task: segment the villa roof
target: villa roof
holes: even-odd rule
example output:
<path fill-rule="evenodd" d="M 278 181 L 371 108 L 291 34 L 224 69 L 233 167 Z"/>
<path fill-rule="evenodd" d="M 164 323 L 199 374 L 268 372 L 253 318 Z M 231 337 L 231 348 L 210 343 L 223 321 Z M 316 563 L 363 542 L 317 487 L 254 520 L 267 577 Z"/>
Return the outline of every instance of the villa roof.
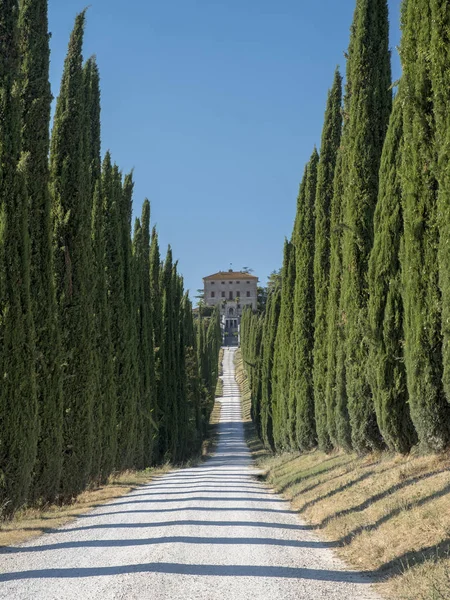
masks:
<path fill-rule="evenodd" d="M 202 278 L 205 280 L 220 280 L 249 279 L 258 280 L 257 277 L 246 272 L 224 271 L 219 271 L 219 272 L 209 276 Z"/>

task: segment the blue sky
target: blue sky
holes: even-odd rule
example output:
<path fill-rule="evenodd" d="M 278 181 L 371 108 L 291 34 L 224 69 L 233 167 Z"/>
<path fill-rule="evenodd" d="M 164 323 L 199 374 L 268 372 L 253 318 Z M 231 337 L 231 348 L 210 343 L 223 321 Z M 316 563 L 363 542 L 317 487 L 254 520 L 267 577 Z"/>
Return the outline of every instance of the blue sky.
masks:
<path fill-rule="evenodd" d="M 152 222 L 158 225 L 162 254 L 170 242 L 187 286 L 193 294 L 202 284 L 202 277 L 227 268 L 251 267 L 264 283 L 269 272 L 280 267 L 284 237 L 291 234 L 299 182 L 315 143 L 319 148 L 327 93 L 337 64 L 345 72 L 344 52 L 347 47 L 355 0 L 317 0 L 313 3 L 296 0 L 134 0 L 93 0 L 87 15 L 85 57 L 96 54 L 100 70 L 102 93 L 102 150 L 110 149 L 114 159 L 125 173 L 134 167 L 135 181 L 134 212 L 139 216 L 145 196 L 151 200 Z M 49 0 L 51 43 L 51 79 L 53 95 L 57 96 L 69 34 L 76 14 L 86 5 L 82 0 Z M 401 0 L 389 0 L 394 77 L 398 77 L 399 8 Z"/>

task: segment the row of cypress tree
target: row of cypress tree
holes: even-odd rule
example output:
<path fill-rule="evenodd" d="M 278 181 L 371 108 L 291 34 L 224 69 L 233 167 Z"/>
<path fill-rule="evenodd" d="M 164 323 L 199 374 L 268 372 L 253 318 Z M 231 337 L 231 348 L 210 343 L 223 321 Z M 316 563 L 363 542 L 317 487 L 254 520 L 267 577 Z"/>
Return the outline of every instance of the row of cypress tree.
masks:
<path fill-rule="evenodd" d="M 107 152 L 102 162 L 100 146 L 100 79 L 95 57 L 83 62 L 82 49 L 86 12 L 78 14 L 70 40 L 51 135 L 49 131 L 52 96 L 49 81 L 49 38 L 46 0 L 6 0 L 0 4 L 0 218 L 0 511 L 6 517 L 26 503 L 68 502 L 88 486 L 105 482 L 113 471 L 147 467 L 166 460 L 181 462 L 199 450 L 208 422 L 218 374 L 217 364 L 221 338 L 217 318 L 193 321 L 192 307 L 170 250 L 161 262 L 156 229 L 150 233 L 150 205 L 146 199 L 131 238 L 133 179 L 131 174 L 124 177 Z"/>
<path fill-rule="evenodd" d="M 440 452 L 450 444 L 450 126 L 450 48 L 448 36 L 450 17 L 445 0 L 404 0 L 402 5 L 401 78 L 393 100 L 390 62 L 387 0 L 357 0 L 347 57 L 345 96 L 342 102 L 342 78 L 337 70 L 328 98 L 319 157 L 314 149 L 300 186 L 292 238 L 285 243 L 281 285 L 271 291 L 265 313 L 260 315 L 247 311 L 242 320 L 241 340 L 253 394 L 253 416 L 264 444 L 276 450 L 341 449 L 365 452 L 385 447 L 405 454 L 418 442 L 423 450 Z"/>

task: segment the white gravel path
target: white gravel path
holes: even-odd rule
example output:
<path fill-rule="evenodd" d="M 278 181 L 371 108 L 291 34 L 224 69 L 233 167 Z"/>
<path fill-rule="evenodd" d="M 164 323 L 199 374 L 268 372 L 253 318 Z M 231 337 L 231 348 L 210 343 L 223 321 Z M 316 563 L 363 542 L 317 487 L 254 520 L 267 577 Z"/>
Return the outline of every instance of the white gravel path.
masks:
<path fill-rule="evenodd" d="M 290 508 L 288 504 L 255 478 L 247 448 L 244 442 L 238 389 L 234 379 L 233 349 L 226 349 L 224 359 L 224 391 L 218 449 L 214 457 L 198 467 L 172 472 L 127 495 L 100 507 L 62 528 L 28 543 L 0 552 L 0 599 L 11 600 L 142 600 L 245 599 L 278 600 L 370 600 L 377 598 L 364 576 L 348 569 Z"/>

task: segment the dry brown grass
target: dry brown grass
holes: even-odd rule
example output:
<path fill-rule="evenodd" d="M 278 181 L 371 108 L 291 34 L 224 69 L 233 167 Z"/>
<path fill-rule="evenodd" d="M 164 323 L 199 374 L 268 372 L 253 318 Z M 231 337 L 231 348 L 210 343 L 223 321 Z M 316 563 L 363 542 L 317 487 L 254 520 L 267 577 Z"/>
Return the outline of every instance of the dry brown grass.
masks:
<path fill-rule="evenodd" d="M 320 536 L 330 542 L 347 562 L 372 576 L 378 583 L 380 595 L 397 600 L 450 600 L 450 453 L 434 456 L 409 455 L 405 456 L 384 453 L 362 457 L 338 452 L 329 455 L 316 451 L 304 454 L 288 453 L 274 456 L 263 449 L 251 425 L 246 427 L 248 442 L 258 466 L 265 471 L 267 481 L 278 491 L 289 499 L 301 518 L 310 523 Z M 244 420 L 250 418 L 251 397 L 241 359 L 238 354 L 236 372 L 241 388 Z"/>
<path fill-rule="evenodd" d="M 43 534 L 72 521 L 78 516 L 85 513 L 94 508 L 109 501 L 122 496 L 147 483 L 154 477 L 167 472 L 171 469 L 170 465 L 139 471 L 130 471 L 111 476 L 107 485 L 86 491 L 79 495 L 71 505 L 47 505 L 40 508 L 26 508 L 17 512 L 12 520 L 0 523 L 0 547 L 24 542 Z"/>
<path fill-rule="evenodd" d="M 353 454 L 336 453 L 329 455 L 316 451 L 304 455 L 289 454 L 257 460 L 259 466 L 266 471 L 268 482 L 290 499 L 294 508 L 323 537 L 330 541 L 351 564 L 375 577 L 380 584 L 380 592 L 390 598 L 409 600 L 450 600 L 450 455 L 428 456 L 403 456 L 384 454 L 359 457 Z"/>

